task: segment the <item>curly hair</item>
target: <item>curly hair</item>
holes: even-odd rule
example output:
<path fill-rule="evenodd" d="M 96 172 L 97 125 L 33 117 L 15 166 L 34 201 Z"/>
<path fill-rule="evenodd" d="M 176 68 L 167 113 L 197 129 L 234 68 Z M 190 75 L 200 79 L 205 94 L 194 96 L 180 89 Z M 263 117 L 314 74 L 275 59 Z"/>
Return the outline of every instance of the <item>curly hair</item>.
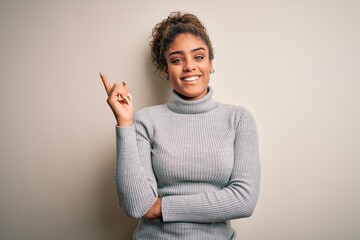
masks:
<path fill-rule="evenodd" d="M 171 44 L 175 39 L 177 35 L 184 33 L 189 33 L 201 38 L 205 43 L 209 50 L 209 57 L 211 61 L 214 57 L 213 52 L 213 48 L 205 27 L 202 23 L 195 15 L 188 13 L 184 13 L 177 11 L 179 12 L 173 12 L 165 19 L 154 27 L 152 31 L 152 39 L 150 43 L 151 51 L 151 60 L 154 65 L 158 71 L 162 71 L 167 65 L 165 54 Z"/>

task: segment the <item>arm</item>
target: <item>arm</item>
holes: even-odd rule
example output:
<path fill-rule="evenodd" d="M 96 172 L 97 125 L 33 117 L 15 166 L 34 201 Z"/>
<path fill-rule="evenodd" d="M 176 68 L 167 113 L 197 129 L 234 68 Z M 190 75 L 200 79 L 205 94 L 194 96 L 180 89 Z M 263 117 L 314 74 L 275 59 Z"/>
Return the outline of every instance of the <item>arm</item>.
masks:
<path fill-rule="evenodd" d="M 236 135 L 234 145 L 234 167 L 228 185 L 221 190 L 217 191 L 192 195 L 167 196 L 162 198 L 162 215 L 165 222 L 185 221 L 192 222 L 215 222 L 224 221 L 237 218 L 242 218 L 251 216 L 254 210 L 258 198 L 260 175 L 260 164 L 258 150 L 258 143 L 256 125 L 252 115 L 246 110 L 243 112 L 239 113 L 239 121 L 236 128 Z"/>
<path fill-rule="evenodd" d="M 135 129 L 133 125 L 133 109 L 132 98 L 128 88 L 125 82 L 121 84 L 116 83 L 111 85 L 105 75 L 100 73 L 101 78 L 107 94 L 108 95 L 107 102 L 114 114 L 117 124 L 116 130 L 117 144 L 116 169 L 114 179 L 116 186 L 116 190 L 120 205 L 128 215 L 137 218 L 142 216 L 150 218 L 157 218 L 159 214 L 158 206 L 161 201 L 157 201 L 157 193 L 156 181 L 152 171 L 150 154 L 151 152 L 150 142 L 145 125 L 140 123 L 137 134 L 135 134 Z M 140 156 L 138 152 L 138 147 L 142 150 Z"/>
<path fill-rule="evenodd" d="M 135 117 L 135 127 L 116 127 L 117 143 L 116 169 L 114 178 L 119 204 L 128 215 L 135 218 L 139 218 L 143 216 L 150 218 L 155 218 L 160 216 L 154 215 L 154 209 L 151 208 L 157 202 L 157 183 L 152 169 L 151 160 L 151 144 L 147 127 L 149 118 L 145 113 L 141 118 Z M 147 212 L 151 212 L 150 213 L 146 215 Z"/>

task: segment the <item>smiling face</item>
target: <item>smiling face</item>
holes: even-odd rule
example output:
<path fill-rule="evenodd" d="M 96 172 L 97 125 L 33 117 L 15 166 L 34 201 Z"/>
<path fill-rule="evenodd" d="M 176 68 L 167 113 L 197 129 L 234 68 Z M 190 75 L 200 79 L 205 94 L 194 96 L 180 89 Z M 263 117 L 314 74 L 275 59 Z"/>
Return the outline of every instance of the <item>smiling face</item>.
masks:
<path fill-rule="evenodd" d="M 188 33 L 179 34 L 171 44 L 169 48 L 166 52 L 166 58 L 167 66 L 165 69 L 165 73 L 170 81 L 174 90 L 185 99 L 190 100 L 196 100 L 201 98 L 207 94 L 207 90 L 210 78 L 210 73 L 212 69 L 212 62 L 209 57 L 209 51 L 207 45 L 201 38 Z"/>

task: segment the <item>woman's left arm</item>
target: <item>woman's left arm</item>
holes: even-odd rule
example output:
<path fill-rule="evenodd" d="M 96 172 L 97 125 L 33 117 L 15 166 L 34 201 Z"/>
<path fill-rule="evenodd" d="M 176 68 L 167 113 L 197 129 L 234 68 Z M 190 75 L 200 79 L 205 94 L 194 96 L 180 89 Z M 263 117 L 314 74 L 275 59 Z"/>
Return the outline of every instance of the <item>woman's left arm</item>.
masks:
<path fill-rule="evenodd" d="M 239 114 L 239 121 L 236 127 L 236 135 L 234 145 L 234 167 L 228 185 L 219 191 L 216 191 L 191 195 L 167 196 L 162 198 L 162 215 L 164 222 L 186 221 L 193 222 L 217 222 L 240 218 L 248 217 L 252 215 L 256 205 L 259 193 L 260 177 L 260 165 L 258 145 L 258 138 L 256 124 L 254 119 L 250 112 L 244 109 Z"/>

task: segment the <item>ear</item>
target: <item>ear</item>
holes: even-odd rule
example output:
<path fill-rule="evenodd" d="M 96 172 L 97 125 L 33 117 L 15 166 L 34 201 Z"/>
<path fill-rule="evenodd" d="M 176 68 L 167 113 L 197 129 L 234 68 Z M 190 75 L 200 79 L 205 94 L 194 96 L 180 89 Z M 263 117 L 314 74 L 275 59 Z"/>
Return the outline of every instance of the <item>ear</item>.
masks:
<path fill-rule="evenodd" d="M 163 68 L 165 69 L 163 71 L 168 81 L 169 79 L 168 67 L 167 66 Z"/>
<path fill-rule="evenodd" d="M 210 69 L 210 73 L 214 72 L 213 71 L 213 60 L 210 60 L 209 63 Z"/>

